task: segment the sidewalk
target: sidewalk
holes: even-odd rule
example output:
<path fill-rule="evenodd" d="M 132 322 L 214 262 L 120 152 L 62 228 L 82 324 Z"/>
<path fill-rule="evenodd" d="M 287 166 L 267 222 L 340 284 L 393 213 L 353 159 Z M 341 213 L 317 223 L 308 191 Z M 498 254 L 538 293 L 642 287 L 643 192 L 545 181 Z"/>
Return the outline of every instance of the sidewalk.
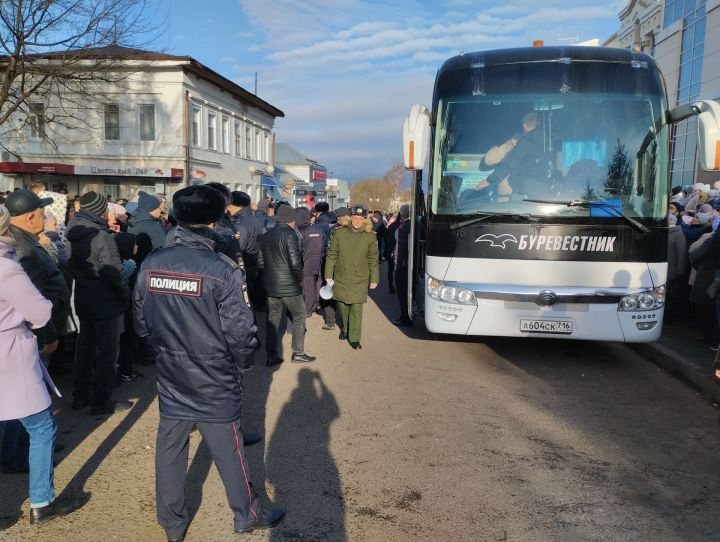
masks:
<path fill-rule="evenodd" d="M 712 372 L 715 354 L 705 342 L 698 339 L 694 330 L 686 326 L 665 324 L 663 328 L 662 335 L 658 342 L 650 343 L 628 344 L 629 347 L 667 371 L 685 381 L 702 392 L 704 396 L 715 402 L 720 400 L 720 387 Z"/>

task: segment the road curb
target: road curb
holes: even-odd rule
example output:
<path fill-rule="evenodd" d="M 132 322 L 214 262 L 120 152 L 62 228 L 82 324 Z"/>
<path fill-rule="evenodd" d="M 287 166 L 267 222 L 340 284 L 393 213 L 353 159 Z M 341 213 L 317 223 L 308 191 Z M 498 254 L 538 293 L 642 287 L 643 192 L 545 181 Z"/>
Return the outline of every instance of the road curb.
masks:
<path fill-rule="evenodd" d="M 626 345 L 639 354 L 654 363 L 671 374 L 686 382 L 703 393 L 705 397 L 713 401 L 720 397 L 718 390 L 718 384 L 708 369 L 703 369 L 692 363 L 688 358 L 674 350 L 668 348 L 659 343 L 639 343 Z"/>

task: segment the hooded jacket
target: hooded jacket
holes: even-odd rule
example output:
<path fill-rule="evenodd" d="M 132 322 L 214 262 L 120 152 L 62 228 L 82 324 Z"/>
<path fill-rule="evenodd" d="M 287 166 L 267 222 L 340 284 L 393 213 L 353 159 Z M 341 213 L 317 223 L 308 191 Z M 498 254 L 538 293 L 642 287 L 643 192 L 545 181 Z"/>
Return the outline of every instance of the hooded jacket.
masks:
<path fill-rule="evenodd" d="M 18 262 L 27 274 L 34 285 L 46 299 L 53 303 L 52 315 L 47 324 L 35 331 L 41 346 L 57 340 L 66 327 L 70 310 L 70 292 L 66 281 L 62 273 L 52 258 L 39 244 L 38 237 L 11 224 L 10 233 L 16 243 L 16 251 Z"/>
<path fill-rule="evenodd" d="M 161 418 L 215 422 L 235 421 L 240 418 L 242 381 L 241 372 L 254 366 L 254 353 L 258 345 L 253 313 L 250 307 L 243 273 L 229 257 L 215 252 L 215 244 L 209 232 L 191 230 L 178 226 L 174 246 L 155 252 L 146 259 L 139 273 L 133 300 L 136 333 L 146 338 L 156 351 L 157 381 Z"/>
<path fill-rule="evenodd" d="M 159 200 L 153 196 L 142 193 L 135 213 L 129 218 L 127 232 L 136 235 L 142 233 L 146 233 L 150 238 L 152 242 L 153 250 L 157 250 L 163 247 L 166 235 L 166 231 L 157 219 L 149 214 L 159 206 Z"/>
<path fill-rule="evenodd" d="M 75 308 L 79 318 L 90 319 L 100 319 L 116 317 L 124 313 L 129 305 L 130 292 L 127 282 L 123 276 L 123 269 L 117 245 L 108 230 L 106 222 L 96 214 L 81 210 L 68 225 L 66 236 L 70 244 L 69 264 L 71 273 L 75 281 Z"/>
<path fill-rule="evenodd" d="M 325 266 L 325 278 L 333 279 L 335 283 L 333 287 L 333 299 L 347 304 L 366 303 L 369 283 L 379 283 L 379 273 L 378 245 L 369 220 L 365 219 L 365 226 L 359 231 L 355 231 L 351 225 L 338 227 L 333 234 L 327 254 Z"/>
<path fill-rule="evenodd" d="M 679 225 L 669 226 L 668 233 L 668 267 L 667 276 L 668 280 L 678 279 L 684 275 L 686 270 L 687 248 L 685 237 Z"/>
<path fill-rule="evenodd" d="M 298 238 L 294 230 L 286 224 L 278 223 L 274 228 L 263 235 L 260 246 L 259 259 L 259 268 L 263 269 L 262 278 L 264 286 L 268 296 L 277 298 L 298 296 L 303 294 L 301 286 L 304 277 L 302 255 Z"/>
<path fill-rule="evenodd" d="M 337 223 L 337 218 L 334 212 L 326 212 L 320 214 L 315 221 L 315 225 L 323 232 L 324 247 L 325 252 L 329 245 L 330 241 L 331 233 L 335 224 Z"/>

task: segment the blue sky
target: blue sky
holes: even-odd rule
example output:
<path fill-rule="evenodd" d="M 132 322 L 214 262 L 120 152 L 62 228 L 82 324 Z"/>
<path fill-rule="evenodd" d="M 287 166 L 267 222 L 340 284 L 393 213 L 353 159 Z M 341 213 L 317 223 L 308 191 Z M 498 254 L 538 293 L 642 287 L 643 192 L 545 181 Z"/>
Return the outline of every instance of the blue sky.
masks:
<path fill-rule="evenodd" d="M 627 0 L 563 0 L 510 0 L 500 1 L 450 0 L 443 2 L 403 0 L 210 0 L 202 4 L 194 0 L 167 0 L 168 30 L 152 45 L 169 53 L 189 55 L 252 91 L 254 84 L 254 73 L 258 71 L 258 95 L 286 113 L 276 124 L 276 138 L 328 167 L 336 176 L 351 180 L 380 175 L 402 159 L 401 130 L 403 119 L 413 103 L 430 104 L 435 73 L 444 60 L 461 52 L 530 45 L 534 39 L 542 39 L 547 44 L 563 44 L 571 37 L 582 41 L 600 37 L 601 42 L 619 29 L 618 13 L 628 4 Z"/>

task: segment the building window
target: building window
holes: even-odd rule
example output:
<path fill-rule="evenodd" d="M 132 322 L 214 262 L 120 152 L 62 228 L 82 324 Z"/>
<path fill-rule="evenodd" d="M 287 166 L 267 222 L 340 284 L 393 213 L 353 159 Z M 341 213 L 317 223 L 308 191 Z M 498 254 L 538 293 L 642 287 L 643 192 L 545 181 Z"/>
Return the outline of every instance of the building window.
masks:
<path fill-rule="evenodd" d="M 222 149 L 221 149 L 223 153 L 230 153 L 229 138 L 229 120 L 227 117 L 223 117 L 222 120 Z"/>
<path fill-rule="evenodd" d="M 242 155 L 242 132 L 240 123 L 236 122 L 234 125 L 234 152 L 236 156 L 241 157 Z"/>
<path fill-rule="evenodd" d="M 255 159 L 259 161 L 264 161 L 263 152 L 263 148 L 261 140 L 261 134 L 259 130 L 255 130 Z"/>
<path fill-rule="evenodd" d="M 268 163 L 270 162 L 270 136 L 267 132 L 264 135 L 264 161 Z"/>
<path fill-rule="evenodd" d="M 139 109 L 140 141 L 155 141 L 155 104 L 140 104 Z"/>
<path fill-rule="evenodd" d="M 196 107 L 192 107 L 192 144 L 195 146 L 200 146 L 201 136 L 200 138 L 201 130 L 201 110 Z"/>
<path fill-rule="evenodd" d="M 116 200 L 119 196 L 119 186 L 116 181 L 104 180 L 103 194 L 107 196 L 113 200 Z"/>
<path fill-rule="evenodd" d="M 116 141 L 120 139 L 120 113 L 118 104 L 105 104 L 104 109 L 104 139 Z"/>
<path fill-rule="evenodd" d="M 704 43 L 706 31 L 705 0 L 676 0 L 671 6 L 666 5 L 666 23 L 669 12 L 674 15 L 670 24 L 682 18 L 683 24 L 680 57 L 680 68 L 678 77 L 677 106 L 697 100 L 700 96 L 703 61 Z M 671 166 L 671 186 L 691 184 L 695 183 L 695 169 L 697 118 L 691 118 L 676 124 L 674 131 L 673 151 Z"/>
<path fill-rule="evenodd" d="M 143 182 L 147 182 L 147 180 L 142 180 L 141 183 L 139 187 L 139 191 L 143 191 L 151 195 L 157 195 L 157 187 L 155 183 L 151 184 L 143 184 Z"/>
<path fill-rule="evenodd" d="M 252 127 L 245 125 L 245 157 L 251 160 L 252 156 Z"/>
<path fill-rule="evenodd" d="M 29 104 L 30 116 L 30 125 L 31 137 L 36 138 L 42 138 L 46 136 L 45 127 L 45 107 L 43 103 L 39 102 L 33 102 Z"/>
<path fill-rule="evenodd" d="M 207 130 L 208 140 L 207 142 L 209 150 L 210 149 L 216 150 L 216 114 L 212 112 L 208 112 L 208 117 L 207 115 L 208 123 L 208 132 Z"/>

